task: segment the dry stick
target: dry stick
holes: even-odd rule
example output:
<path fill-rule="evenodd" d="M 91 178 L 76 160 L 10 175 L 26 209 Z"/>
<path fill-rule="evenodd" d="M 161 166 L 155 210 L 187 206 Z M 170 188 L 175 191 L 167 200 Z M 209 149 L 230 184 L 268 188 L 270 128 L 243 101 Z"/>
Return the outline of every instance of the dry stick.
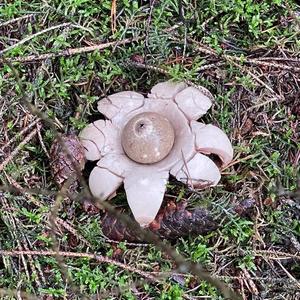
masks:
<path fill-rule="evenodd" d="M 247 277 L 236 276 L 222 275 L 213 275 L 217 278 L 221 280 L 229 280 L 227 279 L 234 280 L 248 280 L 263 281 L 272 282 L 285 283 L 289 284 L 291 283 L 295 284 L 294 280 L 290 279 L 274 277 Z M 151 274 L 155 276 L 167 277 L 178 276 L 188 278 L 193 278 L 194 276 L 187 274 L 183 273 L 171 272 L 166 272 L 154 271 L 148 273 Z"/>
<path fill-rule="evenodd" d="M 0 56 L 9 51 L 35 38 L 36 37 L 53 30 L 60 28 L 66 27 L 71 25 L 71 23 L 65 23 L 61 24 L 47 28 L 41 31 L 27 37 L 12 45 L 0 51 Z"/>
<path fill-rule="evenodd" d="M 295 63 L 299 63 L 300 65 L 300 59 L 295 58 L 291 57 L 258 57 L 260 58 L 256 58 L 256 60 L 261 61 L 287 61 Z"/>
<path fill-rule="evenodd" d="M 28 62 L 44 60 L 63 56 L 68 56 L 85 53 L 92 52 L 96 50 L 100 50 L 111 47 L 119 45 L 122 45 L 140 40 L 143 37 L 137 37 L 135 38 L 130 38 L 119 41 L 110 42 L 102 44 L 90 46 L 75 48 L 71 48 L 54 53 L 47 53 L 39 55 L 31 55 L 23 57 L 8 58 L 5 60 L 0 58 L 0 63 L 4 63 L 5 61 L 10 62 L 19 62 L 24 63 Z"/>
<path fill-rule="evenodd" d="M 15 232 L 16 226 L 14 219 L 11 218 L 10 214 L 6 211 L 4 215 L 3 213 L 4 219 L 3 218 L 4 222 L 6 218 L 9 223 L 10 226 L 8 228 L 10 233 L 13 240 L 16 240 L 16 242 L 18 246 L 19 249 L 22 249 L 21 243 L 18 237 Z M 21 255 L 21 260 L 23 264 L 25 273 L 28 280 L 30 280 L 30 275 L 28 270 L 26 261 L 24 255 Z M 4 196 L 0 193 L 0 200 L 1 206 L 7 210 L 9 209 L 9 207 L 6 200 Z M 10 227 L 13 227 L 13 230 L 10 230 Z"/>
<path fill-rule="evenodd" d="M 282 278 L 276 278 L 268 277 L 270 278 L 262 277 L 249 277 L 231 276 L 215 276 L 218 278 L 222 280 L 229 280 L 227 279 L 236 280 L 245 280 L 262 281 L 273 282 L 291 284 L 291 283 L 295 284 L 294 280 L 290 279 Z"/>
<path fill-rule="evenodd" d="M 125 65 L 138 67 L 136 68 L 143 68 L 143 69 L 155 71 L 165 75 L 170 76 L 170 74 L 166 69 L 159 67 L 153 66 L 148 64 L 132 62 L 133 61 L 129 61 L 124 64 Z M 211 100 L 214 101 L 214 97 L 212 95 L 209 90 L 208 90 L 202 86 L 200 86 L 188 80 L 184 80 L 184 82 L 198 89 L 199 90 Z M 208 64 L 210 65 L 205 65 L 199 68 L 198 71 L 200 71 L 205 70 L 210 68 L 214 68 L 218 66 L 217 64 Z"/>
<path fill-rule="evenodd" d="M 82 299 L 87 299 L 87 297 L 81 293 L 78 289 L 78 287 L 74 285 L 72 278 L 69 275 L 67 267 L 65 263 L 62 255 L 60 255 L 59 250 L 59 245 L 58 241 L 56 237 L 56 233 L 57 226 L 56 221 L 61 204 L 69 188 L 73 178 L 69 178 L 64 184 L 61 189 L 57 195 L 53 206 L 50 212 L 49 217 L 50 226 L 51 232 L 51 237 L 53 241 L 52 243 L 52 247 L 54 251 L 56 260 L 57 260 L 62 276 L 65 281 L 70 287 L 72 291 L 73 292 L 80 295 Z"/>
<path fill-rule="evenodd" d="M 35 120 L 23 129 L 7 142 L 1 149 L 1 151 L 2 151 L 11 144 L 16 141 L 17 138 L 25 133 L 34 126 L 41 120 L 39 118 Z"/>
<path fill-rule="evenodd" d="M 282 98 L 281 96 L 276 93 L 273 89 L 262 80 L 246 68 L 245 67 L 240 65 L 236 62 L 230 58 L 226 58 L 229 59 L 227 60 L 231 62 L 238 68 L 243 72 L 247 73 L 248 74 L 256 81 L 260 84 L 262 85 L 277 97 L 274 100 L 274 101 L 278 99 L 281 100 Z"/>
<path fill-rule="evenodd" d="M 299 260 L 300 260 L 300 253 L 299 255 L 295 254 L 293 254 L 285 252 L 269 250 L 255 250 L 254 252 L 254 256 L 255 255 L 263 256 L 270 255 L 266 257 L 276 259 L 270 256 L 272 255 L 277 257 L 277 259 L 281 259 L 277 256 L 283 256 L 285 259 L 289 259 L 293 258 Z"/>
<path fill-rule="evenodd" d="M 0 164 L 0 172 L 4 169 L 7 164 L 16 156 L 23 146 L 29 142 L 36 134 L 37 132 L 37 128 L 36 128 L 29 134 L 26 137 L 17 147 L 17 148 L 13 150 L 11 154 Z"/>
<path fill-rule="evenodd" d="M 278 68 L 291 71 L 295 71 L 300 72 L 300 67 L 297 67 L 288 65 L 284 64 L 286 65 L 275 63 L 267 62 L 256 59 L 250 59 L 246 58 L 245 61 L 246 62 L 250 64 L 254 64 L 263 66 L 267 67 L 271 67 Z M 238 57 L 232 56 L 228 56 L 239 62 L 240 62 L 244 59 L 242 59 Z"/>
<path fill-rule="evenodd" d="M 48 159 L 50 159 L 50 156 L 47 150 L 42 138 L 41 131 L 42 126 L 43 125 L 39 124 L 37 126 L 38 132 L 37 130 L 39 141 L 40 143 L 42 148 Z"/>
<path fill-rule="evenodd" d="M 45 189 L 39 188 L 34 189 L 30 188 L 23 188 L 22 186 L 22 190 L 16 186 L 0 185 L 0 190 L 2 191 L 19 194 L 21 190 L 22 193 L 35 194 L 37 195 L 42 194 L 48 196 L 54 196 L 58 193 L 55 191 L 50 191 Z M 34 202 L 35 204 L 37 203 L 35 202 Z"/>
<path fill-rule="evenodd" d="M 117 217 L 127 226 L 133 230 L 137 230 L 142 237 L 147 241 L 152 243 L 161 250 L 167 253 L 175 262 L 181 272 L 190 272 L 195 275 L 200 279 L 206 281 L 220 290 L 224 297 L 232 300 L 241 299 L 241 296 L 236 293 L 226 285 L 226 284 L 215 278 L 199 264 L 193 262 L 189 262 L 167 243 L 161 240 L 158 236 L 153 233 L 137 227 L 128 216 L 122 215 L 111 205 L 107 202 L 104 202 L 97 198 L 93 197 L 90 193 L 87 185 L 79 169 L 62 139 L 51 119 L 50 119 L 42 112 L 28 101 L 26 94 L 25 94 L 23 86 L 17 71 L 11 63 L 5 60 L 12 70 L 16 78 L 17 83 L 20 89 L 23 93 L 23 96 L 21 100 L 27 107 L 32 114 L 34 114 L 44 120 L 50 127 L 52 129 L 68 158 L 72 163 L 81 184 L 86 194 L 93 199 L 97 207 L 104 208 Z"/>
<path fill-rule="evenodd" d="M 87 246 L 92 249 L 93 249 L 93 246 L 81 235 L 69 224 L 65 221 L 61 219 L 61 218 L 57 216 L 56 219 L 56 223 L 57 223 L 62 226 L 69 232 L 74 235 L 77 239 L 81 241 Z"/>
<path fill-rule="evenodd" d="M 31 14 L 23 16 L 13 19 L 7 21 L 2 23 L 0 23 L 0 28 L 11 24 L 25 19 L 28 19 L 34 16 L 40 14 L 38 13 L 35 13 Z"/>
<path fill-rule="evenodd" d="M 278 68 L 291 71 L 291 70 L 295 71 L 300 72 L 300 67 L 297 67 L 275 63 L 265 62 L 267 61 L 262 61 L 258 59 L 253 59 L 245 57 L 241 57 L 232 55 L 224 54 L 219 55 L 216 51 L 201 43 L 192 38 L 188 38 L 188 41 L 198 46 L 195 48 L 199 51 L 204 53 L 210 55 L 228 60 L 233 60 L 240 63 L 241 62 L 249 63 L 250 64 L 254 64 L 267 67 L 271 67 Z M 172 39 L 178 42 L 182 42 L 178 37 L 174 36 L 173 35 Z"/>
<path fill-rule="evenodd" d="M 277 261 L 277 263 L 282 269 L 290 279 L 294 281 L 294 282 L 300 290 L 300 282 L 292 276 L 280 262 L 281 261 Z"/>
<path fill-rule="evenodd" d="M 255 256 L 260 256 L 266 258 L 275 260 L 286 259 L 295 259 L 300 260 L 300 255 L 284 252 L 279 251 L 265 250 L 254 250 L 256 251 L 251 251 L 250 253 Z M 219 256 L 230 257 L 237 257 L 244 254 L 244 253 L 240 252 L 242 253 L 235 253 L 223 254 Z"/>
<path fill-rule="evenodd" d="M 31 194 L 40 193 L 44 193 L 36 191 L 33 193 L 30 190 L 28 191 L 24 188 L 12 178 L 9 175 L 5 174 L 5 175 L 10 183 L 14 186 L 17 191 L 24 194 L 26 198 L 30 200 L 34 205 L 40 208 L 44 206 L 45 205 L 40 204 Z M 59 217 L 57 217 L 56 220 L 57 223 L 62 226 L 69 232 L 74 235 L 77 239 L 81 241 L 87 246 L 92 249 L 93 247 L 90 243 L 69 224 L 65 221 L 63 220 Z M 2 190 L 1 186 L 0 185 L 0 190 Z"/>
<path fill-rule="evenodd" d="M 5 297 L 13 297 L 17 299 L 28 300 L 40 300 L 43 298 L 40 298 L 34 295 L 27 292 L 21 291 L 16 289 L 0 288 L 0 298 L 2 299 Z"/>
<path fill-rule="evenodd" d="M 123 269 L 140 275 L 152 281 L 159 282 L 161 281 L 151 274 L 120 262 L 104 256 L 96 254 L 88 253 L 69 252 L 61 251 L 55 252 L 57 251 L 38 251 L 36 250 L 32 251 L 6 250 L 0 250 L 0 255 L 7 256 L 32 255 L 31 256 L 37 255 L 35 256 L 55 256 L 58 254 L 61 256 L 65 257 L 80 258 L 87 258 L 94 259 L 98 262 L 101 263 L 105 263 L 112 264 Z"/>
<path fill-rule="evenodd" d="M 111 27 L 112 33 L 115 33 L 116 29 L 116 24 L 117 26 L 116 22 L 117 20 L 116 21 L 116 16 L 117 10 L 116 12 L 117 5 L 116 1 L 118 0 L 112 0 L 111 5 Z"/>

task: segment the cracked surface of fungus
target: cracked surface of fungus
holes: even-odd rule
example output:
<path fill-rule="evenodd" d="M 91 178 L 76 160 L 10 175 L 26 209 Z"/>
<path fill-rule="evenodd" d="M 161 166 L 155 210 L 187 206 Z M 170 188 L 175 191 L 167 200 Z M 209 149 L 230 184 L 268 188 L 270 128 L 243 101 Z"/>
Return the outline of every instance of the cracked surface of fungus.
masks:
<path fill-rule="evenodd" d="M 79 136 L 84 149 L 87 160 L 98 161 L 89 178 L 90 190 L 95 197 L 105 200 L 114 196 L 119 186 L 124 183 L 128 203 L 137 222 L 142 226 L 147 226 L 154 220 L 163 200 L 167 182 L 170 174 L 176 177 L 180 181 L 194 188 L 202 188 L 216 185 L 221 177 L 219 168 L 207 155 L 212 154 L 217 155 L 222 162 L 222 167 L 226 166 L 232 159 L 233 151 L 230 141 L 224 132 L 216 126 L 204 124 L 196 121 L 205 114 L 212 104 L 211 99 L 198 89 L 182 83 L 168 81 L 156 84 L 146 98 L 137 92 L 125 91 L 111 95 L 98 102 L 98 110 L 109 119 L 107 120 L 98 120 L 84 128 Z"/>

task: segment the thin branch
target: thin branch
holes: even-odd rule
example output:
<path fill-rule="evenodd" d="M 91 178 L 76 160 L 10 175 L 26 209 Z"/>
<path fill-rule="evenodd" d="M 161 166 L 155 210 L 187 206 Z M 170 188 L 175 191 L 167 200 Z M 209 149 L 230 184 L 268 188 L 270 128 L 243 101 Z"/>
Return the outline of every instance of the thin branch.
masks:
<path fill-rule="evenodd" d="M 1 299 L 4 299 L 4 297 L 15 297 L 16 299 L 29 300 L 39 300 L 44 299 L 38 297 L 33 294 L 31 294 L 27 292 L 15 289 L 12 289 L 0 288 L 0 295 Z"/>
<path fill-rule="evenodd" d="M 19 137 L 25 133 L 30 129 L 36 125 L 40 120 L 39 118 L 35 119 L 34 121 L 24 128 L 10 139 L 1 149 L 1 151 L 5 151 L 3 150 L 8 147 L 11 144 L 16 141 Z"/>
<path fill-rule="evenodd" d="M 85 53 L 92 52 L 96 50 L 100 50 L 119 45 L 122 45 L 130 43 L 135 42 L 141 39 L 143 37 L 135 37 L 137 38 L 132 38 L 124 39 L 120 41 L 116 41 L 90 46 L 75 48 L 71 48 L 54 53 L 48 53 L 36 55 L 21 56 L 12 58 L 7 58 L 6 61 L 11 62 L 16 62 L 25 63 L 29 62 L 45 60 L 63 56 L 68 56 Z M 5 61 L 4 60 L 0 58 L 0 63 L 4 63 Z"/>
<path fill-rule="evenodd" d="M 243 63 L 253 64 L 261 66 L 270 67 L 286 70 L 300 72 L 300 67 L 291 66 L 286 64 L 280 64 L 271 62 L 263 61 L 256 59 L 225 54 L 219 54 L 213 49 L 205 45 L 204 45 L 196 40 L 188 37 L 188 41 L 195 45 L 197 50 L 207 55 L 210 55 L 216 57 L 223 58 L 226 60 L 233 60 L 237 62 L 238 63 L 245 62 Z M 182 42 L 181 39 L 176 36 L 172 36 L 171 39 L 174 40 L 178 42 Z"/>
<path fill-rule="evenodd" d="M 27 37 L 12 45 L 0 51 L 0 56 L 9 51 L 35 38 L 36 37 L 53 30 L 60 28 L 66 27 L 71 25 L 71 23 L 63 23 L 61 24 L 47 28 L 34 34 Z"/>
<path fill-rule="evenodd" d="M 300 255 L 298 254 L 294 254 L 285 252 L 269 250 L 255 250 L 254 253 L 256 255 L 263 256 L 267 256 L 268 258 L 272 258 L 273 255 L 274 257 L 274 259 L 295 259 L 300 260 Z"/>
<path fill-rule="evenodd" d="M 36 128 L 29 134 L 26 137 L 12 152 L 0 165 L 0 171 L 2 171 L 6 166 L 18 153 L 22 148 L 25 145 L 35 136 L 37 132 L 37 128 Z"/>
<path fill-rule="evenodd" d="M 61 251 L 55 252 L 57 251 L 41 251 L 33 250 L 29 251 L 9 250 L 0 250 L 0 255 L 5 256 L 17 256 L 21 255 L 42 256 L 57 256 L 57 253 L 58 254 L 63 257 L 78 258 L 86 258 L 93 259 L 100 263 L 105 263 L 112 264 L 127 271 L 129 271 L 140 275 L 152 281 L 157 282 L 161 282 L 156 277 L 147 272 L 138 269 L 123 263 L 117 261 L 107 257 L 101 255 L 89 253 L 69 252 Z"/>
<path fill-rule="evenodd" d="M 296 284 L 299 289 L 300 289 L 300 285 L 299 281 L 290 274 L 287 270 L 280 262 L 281 261 L 277 261 L 277 263 L 282 269 L 291 280 Z"/>
<path fill-rule="evenodd" d="M 123 64 L 126 66 L 133 66 L 138 68 L 142 68 L 147 70 L 151 70 L 165 75 L 170 76 L 170 75 L 169 71 L 165 69 L 160 67 L 154 66 L 148 64 L 133 62 L 134 61 L 129 61 Z M 183 79 L 183 81 L 187 84 L 196 88 L 199 90 L 206 96 L 211 100 L 214 101 L 214 97 L 212 95 L 209 90 L 208 90 L 202 86 L 196 84 L 188 80 Z M 214 68 L 218 66 L 218 64 L 208 64 L 210 65 L 205 65 L 199 68 L 198 71 L 206 70 L 210 68 Z"/>
<path fill-rule="evenodd" d="M 41 14 L 37 12 L 38 13 L 33 13 L 28 15 L 17 17 L 19 18 L 12 19 L 2 23 L 0 23 L 0 28 L 6 26 L 7 26 L 16 22 L 22 21 L 23 20 L 28 19 L 36 15 Z"/>

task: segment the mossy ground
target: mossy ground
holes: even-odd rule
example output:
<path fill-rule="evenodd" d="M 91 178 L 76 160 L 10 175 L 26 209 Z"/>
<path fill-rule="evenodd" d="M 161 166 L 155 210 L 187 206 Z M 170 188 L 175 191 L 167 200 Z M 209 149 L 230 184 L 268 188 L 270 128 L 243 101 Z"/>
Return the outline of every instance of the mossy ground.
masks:
<path fill-rule="evenodd" d="M 213 107 L 203 120 L 221 127 L 229 136 L 234 146 L 235 158 L 230 167 L 224 171 L 220 184 L 215 188 L 195 193 L 185 189 L 172 179 L 167 193 L 189 199 L 191 206 L 211 204 L 214 214 L 225 214 L 219 230 L 208 235 L 178 240 L 173 246 L 189 260 L 201 263 L 214 275 L 224 280 L 246 299 L 299 299 L 300 270 L 299 265 L 300 208 L 297 181 L 299 177 L 300 51 L 300 8 L 295 1 L 272 0 L 264 1 L 247 0 L 193 1 L 65 0 L 29 1 L 19 0 L 11 1 L 3 0 L 0 7 L 0 164 L 8 157 L 9 162 L 0 173 L 1 185 L 33 189 L 58 191 L 51 175 L 47 153 L 54 138 L 54 131 L 43 122 L 31 127 L 23 134 L 17 135 L 37 118 L 21 102 L 24 91 L 34 105 L 52 119 L 60 132 L 81 129 L 90 121 L 101 117 L 96 108 L 96 102 L 105 95 L 124 90 L 135 90 L 146 94 L 154 83 L 167 79 L 185 79 L 209 89 L 216 99 Z M 206 282 L 174 274 L 155 284 L 133 272 L 107 263 L 101 263 L 83 258 L 65 258 L 65 267 L 70 278 L 68 283 L 56 257 L 22 255 L 14 257 L 5 255 L 0 258 L 0 299 L 15 298 L 3 295 L 9 290 L 21 290 L 42 299 L 82 299 L 84 294 L 88 299 L 222 299 L 220 292 Z M 96 252 L 146 272 L 176 271 L 172 260 L 154 246 L 138 246 L 108 243 L 101 234 L 100 215 L 92 215 L 85 211 L 80 203 L 70 201 L 63 204 L 57 215 L 70 226 L 58 225 L 55 235 L 58 249 L 75 253 Z M 10 193 L 6 191 L 0 194 L 0 250 L 52 250 L 55 245 L 49 224 L 49 213 L 55 198 L 46 194 Z M 121 41 L 118 45 L 95 51 L 40 59 L 42 54 L 103 44 L 111 41 Z M 238 217 L 230 212 L 232 206 L 248 198 L 255 199 L 255 216 L 251 218 Z M 31 62 L 13 62 L 13 68 L 4 60 L 25 58 L 29 55 L 36 55 Z M 20 143 L 32 132 L 32 137 L 12 156 Z M 122 190 L 114 203 L 125 203 Z M 126 38 L 136 38 L 133 42 L 121 43 Z M 22 87 L 18 83 L 14 71 L 18 72 Z M 2 51 L 17 43 L 10 51 Z M 79 239 L 80 234 L 88 243 Z"/>

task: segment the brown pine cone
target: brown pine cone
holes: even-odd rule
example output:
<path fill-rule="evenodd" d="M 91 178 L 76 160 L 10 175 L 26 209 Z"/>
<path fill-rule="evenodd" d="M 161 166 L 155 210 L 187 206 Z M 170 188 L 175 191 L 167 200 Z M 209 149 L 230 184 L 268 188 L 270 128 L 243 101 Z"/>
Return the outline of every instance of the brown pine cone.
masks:
<path fill-rule="evenodd" d="M 54 141 L 50 150 L 51 170 L 52 175 L 55 181 L 60 187 L 70 178 L 71 182 L 70 183 L 69 191 L 74 192 L 78 186 L 78 176 L 75 165 L 76 165 L 79 170 L 83 170 L 85 164 L 84 149 L 78 138 L 75 134 L 71 134 L 67 135 L 63 135 L 62 140 L 65 146 L 68 150 L 73 161 L 71 161 L 60 142 L 56 138 Z"/>
<path fill-rule="evenodd" d="M 191 235 L 205 234 L 218 228 L 218 223 L 213 218 L 207 210 L 203 208 L 198 208 L 191 210 L 186 209 L 187 204 L 185 200 L 177 204 L 171 200 L 165 207 L 160 210 L 155 220 L 149 225 L 148 229 L 162 238 L 173 240 Z M 144 240 L 139 236 L 138 231 L 130 229 L 115 216 L 107 212 L 102 221 L 102 230 L 104 235 L 110 239 L 117 241 L 127 240 L 129 242 L 140 242 Z M 139 224 L 134 221 L 136 223 L 136 227 L 139 228 Z"/>

